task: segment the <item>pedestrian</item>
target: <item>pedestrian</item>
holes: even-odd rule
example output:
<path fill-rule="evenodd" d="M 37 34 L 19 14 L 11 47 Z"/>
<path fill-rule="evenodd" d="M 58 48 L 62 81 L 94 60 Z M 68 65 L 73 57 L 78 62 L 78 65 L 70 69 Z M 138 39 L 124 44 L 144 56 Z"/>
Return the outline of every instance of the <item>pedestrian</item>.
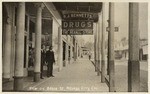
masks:
<path fill-rule="evenodd" d="M 48 64 L 47 65 L 47 77 L 54 77 L 53 74 L 53 63 L 55 63 L 55 59 L 53 49 L 52 51 L 52 46 L 50 46 L 48 51 L 46 53 L 46 60 Z"/>
<path fill-rule="evenodd" d="M 91 58 L 91 54 L 89 54 L 89 61 Z"/>
<path fill-rule="evenodd" d="M 83 55 L 81 53 L 81 58 L 83 58 Z"/>
<path fill-rule="evenodd" d="M 89 52 L 89 61 L 91 58 L 91 52 Z"/>
<path fill-rule="evenodd" d="M 45 46 L 43 44 L 41 47 L 41 71 L 40 78 L 43 79 L 44 79 L 43 76 L 43 66 L 45 65 L 45 61 L 46 55 Z"/>

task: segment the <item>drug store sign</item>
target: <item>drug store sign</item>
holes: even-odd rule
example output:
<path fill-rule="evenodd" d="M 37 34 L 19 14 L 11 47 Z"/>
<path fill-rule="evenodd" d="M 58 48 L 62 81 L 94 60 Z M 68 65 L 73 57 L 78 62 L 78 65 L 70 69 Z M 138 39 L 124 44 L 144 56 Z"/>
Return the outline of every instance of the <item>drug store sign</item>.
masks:
<path fill-rule="evenodd" d="M 62 34 L 65 35 L 89 35 L 93 34 L 93 21 L 94 17 L 93 13 L 83 12 L 75 12 L 71 11 L 73 12 L 64 11 L 62 15 L 63 19 L 62 24 Z"/>
<path fill-rule="evenodd" d="M 86 35 L 89 34 L 87 35 L 91 34 L 89 35 L 93 34 L 93 21 L 91 20 L 64 20 L 66 21 L 62 21 L 62 34 L 65 35 Z"/>

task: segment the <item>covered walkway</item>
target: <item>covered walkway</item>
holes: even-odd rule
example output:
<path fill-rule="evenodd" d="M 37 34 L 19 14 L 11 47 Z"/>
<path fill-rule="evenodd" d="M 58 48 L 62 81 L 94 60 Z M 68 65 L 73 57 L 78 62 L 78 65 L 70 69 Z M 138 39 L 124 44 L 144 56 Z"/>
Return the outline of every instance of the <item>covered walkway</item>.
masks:
<path fill-rule="evenodd" d="M 101 83 L 101 76 L 97 76 L 97 72 L 94 72 L 94 67 L 92 63 L 87 59 L 79 59 L 79 60 L 73 63 L 73 62 L 62 69 L 62 71 L 58 72 L 58 68 L 54 68 L 54 73 L 55 77 L 54 78 L 50 78 L 44 77 L 45 78 L 39 81 L 41 82 L 33 82 L 33 78 L 31 77 L 26 77 L 24 81 L 24 91 L 35 91 L 50 92 L 54 92 L 52 91 L 58 92 L 62 91 L 64 92 L 68 91 L 67 92 L 71 91 L 76 92 L 80 91 L 81 92 L 87 91 L 98 92 L 108 92 L 108 88 L 110 88 L 105 84 L 107 83 Z M 127 92 L 127 60 L 116 60 L 115 66 L 116 70 L 115 71 L 116 75 L 115 80 L 116 78 L 115 86 L 116 84 L 116 89 L 115 87 L 116 92 Z M 143 92 L 148 91 L 148 86 L 147 82 L 148 80 L 148 76 L 146 75 L 148 71 L 148 62 L 144 61 L 146 62 L 142 61 L 144 62 L 140 62 L 140 84 L 140 92 Z M 6 82 L 8 83 L 3 83 L 3 91 L 12 91 L 13 89 L 13 82 Z M 92 60 L 93 62 L 93 59 Z"/>
<path fill-rule="evenodd" d="M 88 59 L 80 59 L 74 63 L 70 64 L 64 68 L 63 69 L 61 72 L 56 72 L 54 73 L 55 77 L 51 78 L 47 78 L 42 81 L 38 83 L 33 84 L 25 88 L 26 91 L 95 91 L 95 92 L 99 91 L 103 92 L 108 92 L 108 85 L 107 87 L 106 83 L 101 83 L 100 76 L 97 76 L 97 74 L 93 65 Z"/>

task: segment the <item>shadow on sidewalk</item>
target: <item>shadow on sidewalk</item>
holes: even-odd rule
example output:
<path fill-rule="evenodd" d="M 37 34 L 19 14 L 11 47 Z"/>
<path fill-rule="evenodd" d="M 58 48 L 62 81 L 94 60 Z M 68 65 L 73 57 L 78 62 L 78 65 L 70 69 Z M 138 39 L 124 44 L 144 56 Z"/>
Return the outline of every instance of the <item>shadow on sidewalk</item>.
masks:
<path fill-rule="evenodd" d="M 33 69 L 29 69 L 28 72 L 28 76 L 26 77 L 24 77 L 23 88 L 25 88 L 31 85 L 36 84 L 42 81 L 47 79 L 47 71 L 48 70 L 44 69 L 44 74 L 43 72 L 44 79 L 40 79 L 40 81 L 38 82 L 34 82 L 33 78 L 34 72 L 34 70 Z M 14 79 L 12 78 L 13 79 L 9 80 L 2 79 L 2 92 L 13 92 L 13 89 Z M 56 72 L 58 72 L 58 66 L 54 66 L 54 67 L 53 71 Z"/>

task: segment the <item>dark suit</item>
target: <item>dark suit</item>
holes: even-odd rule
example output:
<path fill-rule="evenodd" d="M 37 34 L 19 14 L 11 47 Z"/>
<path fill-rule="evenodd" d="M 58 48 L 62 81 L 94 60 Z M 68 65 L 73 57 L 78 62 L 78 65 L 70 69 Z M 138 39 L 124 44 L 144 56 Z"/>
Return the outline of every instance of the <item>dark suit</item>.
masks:
<path fill-rule="evenodd" d="M 40 76 L 42 79 L 43 75 L 43 67 L 45 62 L 46 52 L 43 50 L 41 50 L 41 74 Z"/>
<path fill-rule="evenodd" d="M 46 60 L 48 64 L 47 65 L 47 75 L 48 77 L 53 75 L 53 63 L 55 62 L 54 53 L 53 51 L 48 50 L 46 53 Z"/>

